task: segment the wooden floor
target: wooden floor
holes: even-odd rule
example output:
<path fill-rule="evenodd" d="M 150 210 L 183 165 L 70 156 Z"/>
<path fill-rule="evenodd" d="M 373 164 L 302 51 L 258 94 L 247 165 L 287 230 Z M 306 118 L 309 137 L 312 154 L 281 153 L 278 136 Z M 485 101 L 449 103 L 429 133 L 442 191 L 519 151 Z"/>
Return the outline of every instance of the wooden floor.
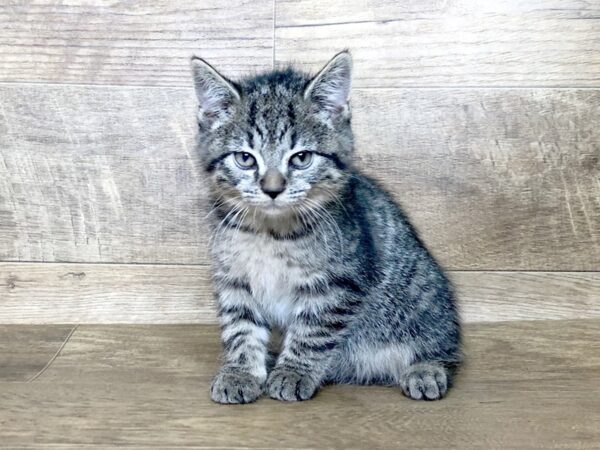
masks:
<path fill-rule="evenodd" d="M 439 402 L 416 402 L 404 398 L 396 388 L 335 386 L 326 387 L 310 402 L 287 404 L 265 398 L 252 405 L 224 406 L 211 403 L 208 393 L 210 379 L 217 368 L 218 334 L 213 325 L 82 325 L 77 327 L 58 325 L 0 325 L 0 446 L 10 448 L 41 447 L 66 448 L 146 447 L 249 448 L 596 448 L 600 443 L 600 320 L 578 320 L 475 324 L 466 326 L 467 364 L 447 398 Z"/>

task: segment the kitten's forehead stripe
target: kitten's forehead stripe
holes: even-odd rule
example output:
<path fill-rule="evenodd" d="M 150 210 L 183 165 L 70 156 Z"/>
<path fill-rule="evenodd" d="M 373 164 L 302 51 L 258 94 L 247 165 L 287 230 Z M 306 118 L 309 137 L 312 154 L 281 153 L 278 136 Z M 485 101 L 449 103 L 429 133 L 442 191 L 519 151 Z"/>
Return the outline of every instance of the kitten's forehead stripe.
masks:
<path fill-rule="evenodd" d="M 258 100 L 254 99 L 250 101 L 249 108 L 248 120 L 250 128 L 254 128 L 256 126 L 255 121 L 256 121 L 257 109 L 257 101 Z"/>
<path fill-rule="evenodd" d="M 297 132 L 294 128 L 290 136 L 290 147 L 292 150 L 296 147 L 297 141 Z"/>
<path fill-rule="evenodd" d="M 294 123 L 296 118 L 296 114 L 294 110 L 294 104 L 291 102 L 288 103 L 287 114 L 288 120 L 292 123 Z"/>

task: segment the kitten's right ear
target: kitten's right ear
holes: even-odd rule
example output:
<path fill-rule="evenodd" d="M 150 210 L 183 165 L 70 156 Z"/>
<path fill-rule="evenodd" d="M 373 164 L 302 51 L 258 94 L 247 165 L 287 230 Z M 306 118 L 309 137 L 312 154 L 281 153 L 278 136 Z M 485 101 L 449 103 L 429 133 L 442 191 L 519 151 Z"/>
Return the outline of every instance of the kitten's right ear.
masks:
<path fill-rule="evenodd" d="M 199 101 L 198 120 L 199 125 L 204 128 L 213 129 L 217 128 L 230 118 L 231 112 L 235 105 L 240 99 L 240 94 L 237 88 L 228 80 L 216 71 L 212 66 L 202 59 L 194 55 L 191 59 L 191 64 L 195 90 Z"/>
<path fill-rule="evenodd" d="M 344 50 L 333 57 L 325 66 L 309 83 L 304 92 L 304 98 L 312 100 L 315 105 L 329 118 L 336 118 L 341 116 L 348 117 L 350 113 L 349 102 L 352 68 L 352 58 L 348 50 Z"/>

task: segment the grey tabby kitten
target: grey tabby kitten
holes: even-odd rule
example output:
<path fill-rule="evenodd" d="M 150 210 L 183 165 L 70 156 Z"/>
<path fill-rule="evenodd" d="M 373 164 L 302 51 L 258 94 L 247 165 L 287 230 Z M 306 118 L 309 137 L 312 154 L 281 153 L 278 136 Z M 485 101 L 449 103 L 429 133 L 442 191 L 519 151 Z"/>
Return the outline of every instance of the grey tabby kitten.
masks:
<path fill-rule="evenodd" d="M 202 59 L 192 58 L 193 74 L 198 101 L 198 149 L 214 201 L 212 246 L 213 276 L 222 331 L 223 365 L 211 384 L 211 398 L 218 403 L 246 403 L 256 401 L 264 392 L 275 399 L 293 401 L 310 399 L 323 383 L 383 384 L 396 385 L 411 399 L 437 400 L 446 394 L 452 369 L 460 360 L 460 331 L 457 312 L 448 280 L 390 195 L 352 166 L 353 142 L 348 101 L 351 81 L 351 55 L 341 51 L 314 77 L 290 68 L 249 77 L 236 82 L 227 79 Z M 282 333 L 281 349 L 276 357 L 269 350 L 270 334 L 275 328 Z"/>

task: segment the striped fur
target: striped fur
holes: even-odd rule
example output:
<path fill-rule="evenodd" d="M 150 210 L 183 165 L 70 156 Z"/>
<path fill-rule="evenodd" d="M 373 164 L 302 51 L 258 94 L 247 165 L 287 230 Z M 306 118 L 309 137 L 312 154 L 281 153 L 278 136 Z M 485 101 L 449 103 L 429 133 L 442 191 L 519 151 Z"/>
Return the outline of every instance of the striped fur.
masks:
<path fill-rule="evenodd" d="M 388 384 L 397 386 L 412 399 L 439 399 L 447 392 L 451 371 L 460 362 L 460 331 L 458 316 L 449 282 L 400 209 L 382 188 L 355 169 L 352 163 L 353 147 L 349 101 L 351 59 L 347 51 L 337 55 L 314 77 L 290 68 L 232 82 L 197 57 L 192 60 L 199 110 L 198 150 L 213 198 L 211 250 L 223 345 L 223 366 L 212 383 L 212 400 L 223 403 L 247 403 L 266 393 L 277 400 L 309 400 L 324 383 Z M 262 191 L 260 182 L 269 168 L 283 191 L 269 195 Z M 269 351 L 270 335 L 275 329 L 282 332 L 281 346 L 274 362 Z M 298 159 L 297 152 L 310 152 L 310 159 Z M 298 161 L 309 160 L 308 167 L 300 167 Z"/>

